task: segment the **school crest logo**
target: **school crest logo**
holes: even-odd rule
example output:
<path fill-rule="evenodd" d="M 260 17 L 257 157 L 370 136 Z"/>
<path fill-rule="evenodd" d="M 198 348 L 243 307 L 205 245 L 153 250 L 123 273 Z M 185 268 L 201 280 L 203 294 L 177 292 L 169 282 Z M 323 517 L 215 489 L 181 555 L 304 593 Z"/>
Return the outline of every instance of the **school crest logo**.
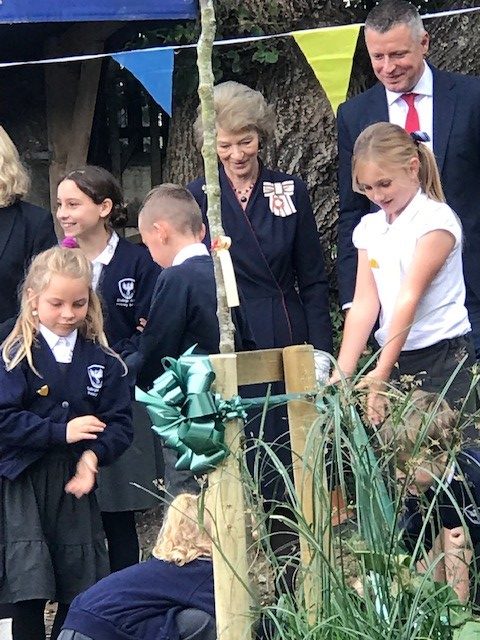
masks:
<path fill-rule="evenodd" d="M 473 504 L 469 505 L 463 509 L 465 515 L 473 524 L 478 526 L 480 523 L 480 517 L 479 510 L 477 506 Z"/>
<path fill-rule="evenodd" d="M 129 301 L 133 299 L 135 288 L 135 278 L 122 278 L 118 283 L 118 287 L 121 295 L 123 299 Z"/>
<path fill-rule="evenodd" d="M 87 386 L 87 394 L 96 397 L 103 385 L 103 381 L 104 365 L 93 364 L 87 367 L 87 371 L 90 385 Z"/>

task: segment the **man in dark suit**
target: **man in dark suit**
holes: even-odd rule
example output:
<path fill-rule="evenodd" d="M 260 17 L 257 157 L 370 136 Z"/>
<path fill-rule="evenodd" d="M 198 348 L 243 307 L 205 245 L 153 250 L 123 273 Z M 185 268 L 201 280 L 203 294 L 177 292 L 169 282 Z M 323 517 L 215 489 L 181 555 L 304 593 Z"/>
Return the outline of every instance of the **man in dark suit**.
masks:
<path fill-rule="evenodd" d="M 440 71 L 425 62 L 429 44 L 429 38 L 416 8 L 404 0 L 383 0 L 368 15 L 365 26 L 365 39 L 374 72 L 379 81 L 374 87 L 342 104 L 338 111 L 338 122 L 340 212 L 338 226 L 338 253 L 337 270 L 340 301 L 343 309 L 348 309 L 353 298 L 356 274 L 357 256 L 351 240 L 353 230 L 363 215 L 375 209 L 366 197 L 352 191 L 351 160 L 354 143 L 363 129 L 376 122 L 389 121 L 403 126 L 409 131 L 418 129 L 426 132 L 430 138 L 440 171 L 447 202 L 459 216 L 463 226 L 465 241 L 463 259 L 467 293 L 467 302 L 477 355 L 480 360 L 480 272 L 478 254 L 480 243 L 480 78 Z"/>

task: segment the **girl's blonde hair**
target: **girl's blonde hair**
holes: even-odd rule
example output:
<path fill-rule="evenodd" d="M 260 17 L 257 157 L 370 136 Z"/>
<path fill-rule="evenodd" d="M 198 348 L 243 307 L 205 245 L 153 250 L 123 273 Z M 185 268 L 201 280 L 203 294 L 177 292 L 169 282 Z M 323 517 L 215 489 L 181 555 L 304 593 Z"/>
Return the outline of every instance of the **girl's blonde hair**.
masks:
<path fill-rule="evenodd" d="M 0 126 L 0 207 L 6 207 L 25 196 L 29 190 L 30 182 L 27 172 L 21 161 L 16 147 L 4 128 Z"/>
<path fill-rule="evenodd" d="M 273 133 L 277 124 L 273 107 L 269 105 L 261 93 L 243 84 L 233 81 L 227 81 L 214 86 L 214 97 L 215 119 L 216 125 L 227 132 L 237 134 L 247 130 L 255 130 L 263 144 Z M 197 148 L 201 149 L 203 142 L 203 128 L 201 106 L 197 110 L 198 115 L 194 125 L 194 134 Z"/>
<path fill-rule="evenodd" d="M 22 287 L 20 306 L 20 313 L 13 329 L 4 342 L 2 348 L 2 354 L 7 370 L 11 370 L 25 358 L 33 371 L 39 375 L 33 366 L 32 347 L 38 332 L 38 317 L 33 314 L 34 308 L 32 303 L 49 285 L 53 276 L 57 274 L 75 279 L 83 279 L 88 287 L 89 292 L 87 313 L 84 321 L 79 328 L 80 333 L 88 339 L 99 343 L 110 354 L 118 357 L 109 347 L 104 333 L 102 308 L 98 297 L 92 288 L 92 270 L 90 262 L 80 249 L 69 249 L 56 246 L 34 257 Z"/>
<path fill-rule="evenodd" d="M 417 157 L 420 163 L 419 180 L 421 188 L 429 198 L 439 202 L 446 202 L 442 187 L 438 169 L 434 155 L 422 142 L 417 142 L 401 127 L 392 123 L 380 122 L 367 127 L 359 136 L 355 142 L 352 160 L 352 189 L 359 193 L 363 193 L 358 181 L 357 173 L 359 164 L 370 161 L 380 166 L 389 165 L 407 168 L 412 158 Z"/>
<path fill-rule="evenodd" d="M 212 551 L 212 540 L 213 522 L 210 514 L 204 507 L 202 496 L 185 493 L 174 498 L 166 513 L 164 521 L 152 553 L 158 559 L 168 561 L 181 566 L 203 556 L 211 557 Z"/>

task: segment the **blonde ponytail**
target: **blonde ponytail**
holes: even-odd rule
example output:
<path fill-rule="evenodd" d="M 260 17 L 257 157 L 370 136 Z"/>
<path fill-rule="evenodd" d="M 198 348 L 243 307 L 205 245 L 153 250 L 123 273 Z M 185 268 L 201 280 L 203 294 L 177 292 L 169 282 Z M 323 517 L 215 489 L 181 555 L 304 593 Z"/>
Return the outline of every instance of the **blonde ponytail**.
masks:
<path fill-rule="evenodd" d="M 369 161 L 374 162 L 380 166 L 391 165 L 407 168 L 412 158 L 418 158 L 420 165 L 418 178 L 421 188 L 429 198 L 439 202 L 445 202 L 445 199 L 438 169 L 434 155 L 423 143 L 415 140 L 401 127 L 391 123 L 381 122 L 369 126 L 360 134 L 355 143 L 352 159 L 352 187 L 354 191 L 362 193 L 357 178 L 358 167 L 359 163 Z"/>

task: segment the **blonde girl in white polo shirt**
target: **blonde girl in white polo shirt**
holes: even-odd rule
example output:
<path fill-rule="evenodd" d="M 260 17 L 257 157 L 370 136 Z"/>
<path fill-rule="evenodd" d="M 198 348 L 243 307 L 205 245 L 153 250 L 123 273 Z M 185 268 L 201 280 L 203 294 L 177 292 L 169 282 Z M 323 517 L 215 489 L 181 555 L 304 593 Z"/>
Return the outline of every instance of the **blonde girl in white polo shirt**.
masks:
<path fill-rule="evenodd" d="M 464 362 L 445 396 L 451 405 L 459 405 L 469 393 L 471 376 L 469 368 L 475 361 L 470 335 L 471 328 L 465 304 L 465 288 L 462 266 L 462 228 L 457 216 L 445 201 L 435 157 L 422 142 L 429 138 L 421 132 L 409 135 L 402 127 L 389 123 L 377 123 L 365 129 L 356 141 L 352 162 L 353 189 L 365 195 L 381 210 L 364 216 L 354 231 L 352 240 L 358 251 L 358 268 L 354 300 L 347 315 L 337 368 L 329 382 L 336 383 L 343 376 L 352 375 L 378 317 L 379 326 L 374 335 L 381 348 L 375 368 L 367 374 L 363 384 L 369 388 L 368 417 L 374 424 L 382 421 L 384 401 L 380 391 L 393 376 L 413 375 L 420 380 L 425 391 L 441 391 L 463 358 Z"/>

